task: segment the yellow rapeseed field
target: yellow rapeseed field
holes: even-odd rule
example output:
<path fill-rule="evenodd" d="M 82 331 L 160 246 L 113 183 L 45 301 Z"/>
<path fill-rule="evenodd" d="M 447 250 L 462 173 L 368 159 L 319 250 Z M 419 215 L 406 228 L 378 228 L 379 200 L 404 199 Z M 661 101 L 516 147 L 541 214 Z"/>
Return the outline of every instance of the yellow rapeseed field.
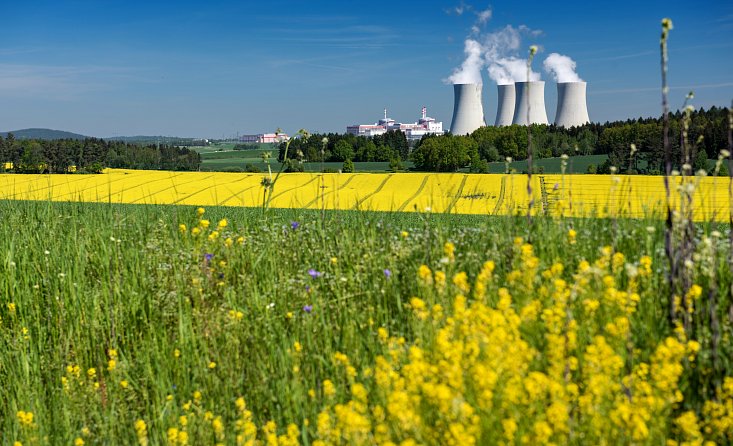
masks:
<path fill-rule="evenodd" d="M 416 211 L 449 212 L 463 214 L 500 214 L 525 213 L 529 205 L 526 175 L 409 173 L 389 174 L 362 173 L 342 174 L 293 173 L 281 176 L 275 188 L 271 205 L 276 208 L 341 209 L 357 209 L 381 211 Z M 0 199 L 71 201 L 129 203 L 203 205 L 262 207 L 264 192 L 261 182 L 265 174 L 148 171 L 108 169 L 101 175 L 0 175 Z M 636 217 L 664 215 L 666 196 L 662 176 L 564 175 L 536 175 L 532 177 L 533 214 L 546 213 L 556 216 L 613 216 Z M 730 207 L 727 178 L 693 177 L 685 187 L 694 188 L 694 216 L 696 220 L 727 220 Z M 681 200 L 677 190 L 683 179 L 675 176 L 672 180 L 672 206 L 677 209 Z"/>

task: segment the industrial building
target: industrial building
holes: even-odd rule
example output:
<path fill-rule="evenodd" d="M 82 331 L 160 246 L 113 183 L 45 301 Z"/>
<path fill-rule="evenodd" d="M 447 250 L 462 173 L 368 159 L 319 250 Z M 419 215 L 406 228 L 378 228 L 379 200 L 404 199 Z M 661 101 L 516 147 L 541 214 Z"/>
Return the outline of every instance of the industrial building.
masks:
<path fill-rule="evenodd" d="M 286 133 L 265 133 L 263 134 L 247 135 L 243 135 L 239 137 L 239 141 L 245 143 L 278 143 L 286 141 L 290 138 Z"/>
<path fill-rule="evenodd" d="M 363 136 L 370 137 L 383 134 L 389 131 L 400 131 L 404 132 L 408 140 L 418 140 L 427 134 L 432 134 L 441 135 L 444 133 L 442 123 L 437 121 L 433 118 L 427 116 L 427 109 L 423 106 L 421 118 L 416 123 L 399 123 L 387 116 L 387 109 L 384 110 L 384 117 L 374 124 L 358 124 L 347 126 L 347 133 L 359 136 Z"/>

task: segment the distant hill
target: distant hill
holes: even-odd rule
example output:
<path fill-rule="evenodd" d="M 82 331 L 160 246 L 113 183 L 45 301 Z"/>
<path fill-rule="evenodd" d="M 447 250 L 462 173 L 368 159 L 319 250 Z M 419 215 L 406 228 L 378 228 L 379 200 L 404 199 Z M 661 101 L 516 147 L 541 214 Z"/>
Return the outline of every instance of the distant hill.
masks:
<path fill-rule="evenodd" d="M 70 132 L 64 131 L 41 128 L 30 128 L 28 129 L 15 130 L 8 132 L 0 132 L 0 136 L 7 137 L 7 133 L 12 133 L 16 139 L 38 139 L 45 140 L 68 139 L 72 139 L 79 140 L 87 138 L 87 136 Z"/>
<path fill-rule="evenodd" d="M 149 144 L 157 144 L 182 145 L 186 146 L 195 145 L 202 145 L 205 140 L 198 138 L 189 138 L 170 136 L 151 136 L 140 135 L 136 136 L 119 136 L 104 138 L 102 139 L 113 141 L 119 141 L 128 143 Z"/>

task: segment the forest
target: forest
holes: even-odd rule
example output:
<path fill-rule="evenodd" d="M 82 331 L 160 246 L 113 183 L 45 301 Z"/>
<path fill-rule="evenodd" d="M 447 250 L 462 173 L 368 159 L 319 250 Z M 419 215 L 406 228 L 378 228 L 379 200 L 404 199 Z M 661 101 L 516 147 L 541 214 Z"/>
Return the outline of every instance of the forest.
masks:
<path fill-rule="evenodd" d="M 143 145 L 92 138 L 87 138 L 82 140 L 70 139 L 47 140 L 37 139 L 15 139 L 11 132 L 6 138 L 0 137 L 0 172 L 5 171 L 12 173 L 98 173 L 108 167 L 114 168 L 183 171 L 197 171 L 201 163 L 200 154 L 187 148 L 164 144 L 151 144 Z"/>

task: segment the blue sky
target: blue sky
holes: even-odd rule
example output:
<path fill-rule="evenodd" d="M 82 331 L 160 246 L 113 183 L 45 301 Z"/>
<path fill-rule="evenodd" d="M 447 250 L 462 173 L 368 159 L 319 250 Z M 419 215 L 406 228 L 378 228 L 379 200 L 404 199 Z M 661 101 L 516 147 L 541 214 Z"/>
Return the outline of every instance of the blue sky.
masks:
<path fill-rule="evenodd" d="M 22 1 L 1 0 L 3 16 L 0 32 L 0 131 L 32 127 L 62 129 L 100 137 L 143 134 L 219 138 L 239 133 L 260 133 L 276 129 L 344 132 L 347 124 L 374 122 L 387 106 L 391 117 L 404 122 L 417 120 L 422 105 L 448 129 L 453 105 L 452 88 L 443 82 L 463 60 L 463 44 L 482 11 L 491 10 L 491 18 L 481 26 L 482 33 L 523 25 L 540 32 L 522 38 L 520 56 L 533 43 L 542 48 L 533 65 L 537 72 L 548 53 L 557 52 L 575 59 L 578 73 L 588 84 L 588 104 L 591 120 L 602 121 L 660 114 L 658 43 L 661 17 L 669 16 L 675 24 L 670 39 L 670 78 L 672 106 L 679 107 L 689 89 L 695 90 L 694 106 L 728 106 L 733 98 L 733 1 L 501 2 L 438 1 L 400 2 L 321 1 L 317 2 L 271 0 L 266 2 L 234 1 Z M 496 106 L 496 86 L 484 72 L 484 105 L 487 122 L 493 123 Z M 551 76 L 542 70 L 548 117 L 554 119 L 556 91 Z"/>

